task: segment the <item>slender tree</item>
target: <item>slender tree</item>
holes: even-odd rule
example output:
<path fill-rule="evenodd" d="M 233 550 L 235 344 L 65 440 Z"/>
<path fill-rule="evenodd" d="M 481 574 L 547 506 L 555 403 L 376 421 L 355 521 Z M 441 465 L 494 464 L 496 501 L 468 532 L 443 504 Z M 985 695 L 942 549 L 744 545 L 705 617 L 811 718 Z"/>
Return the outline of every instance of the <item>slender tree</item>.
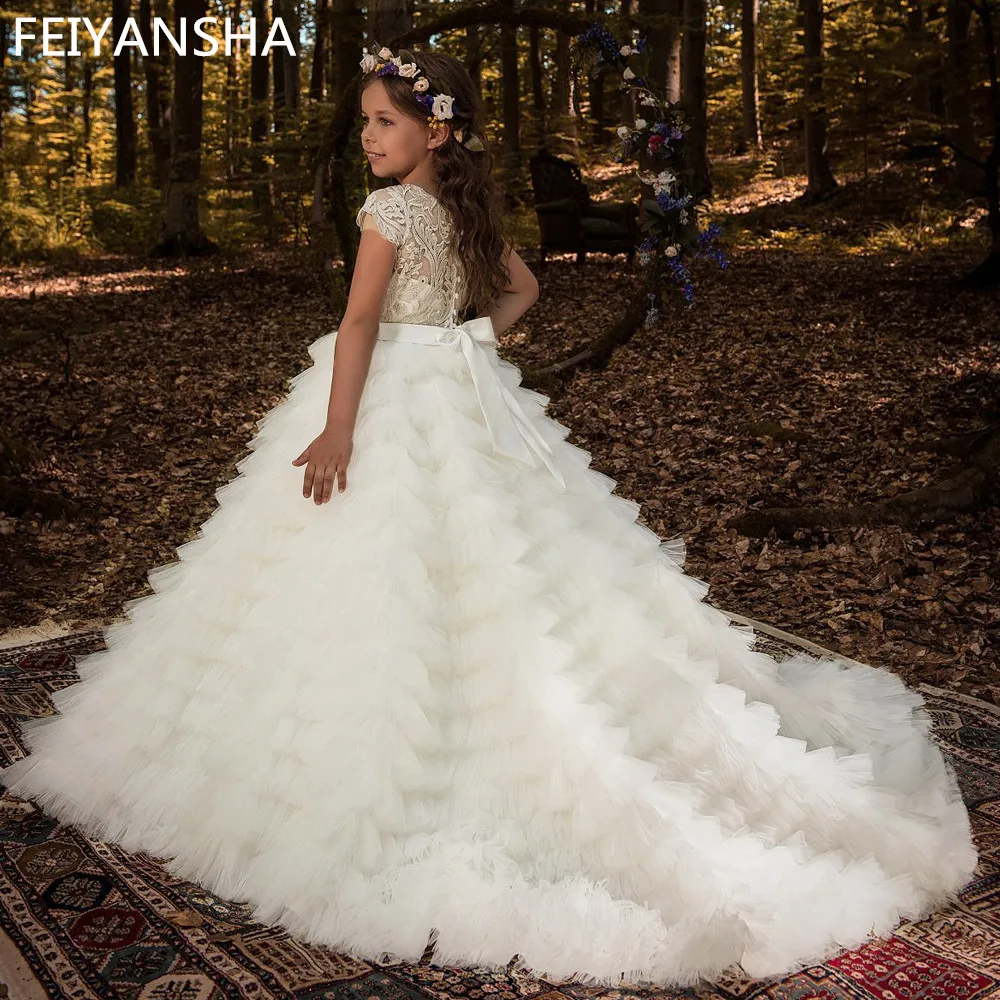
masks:
<path fill-rule="evenodd" d="M 288 99 L 286 93 L 286 84 L 287 80 L 284 63 L 288 54 L 286 49 L 281 46 L 277 46 L 271 49 L 272 92 L 273 96 L 273 116 L 274 128 L 276 132 L 284 128 L 288 115 Z M 285 19 L 286 15 L 285 6 L 286 0 L 272 0 L 273 19 Z"/>
<path fill-rule="evenodd" d="M 961 188 L 970 192 L 981 191 L 983 186 L 983 174 L 974 161 L 979 155 L 978 142 L 973 114 L 972 83 L 972 42 L 970 28 L 972 11 L 967 0 L 948 0 L 947 15 L 947 50 L 946 99 L 947 117 L 951 142 L 966 155 L 955 156 L 955 180 Z"/>
<path fill-rule="evenodd" d="M 654 57 L 651 61 L 650 76 L 653 87 L 665 95 L 672 103 L 681 99 L 681 61 L 682 57 L 681 26 L 684 10 L 684 0 L 639 0 L 639 19 Z"/>
<path fill-rule="evenodd" d="M 88 179 L 92 178 L 94 169 L 93 154 L 93 136 L 92 113 L 94 90 L 94 63 L 89 53 L 84 50 L 82 58 L 81 77 L 81 117 L 83 133 L 82 137 L 84 154 L 84 170 Z"/>
<path fill-rule="evenodd" d="M 195 50 L 202 50 L 202 40 L 194 32 L 194 23 L 205 14 L 205 0 L 174 0 L 176 38 L 186 37 L 187 55 L 175 57 L 171 119 L 171 152 L 169 176 L 165 200 L 164 224 L 157 252 L 167 256 L 203 255 L 216 249 L 201 228 L 199 209 L 202 146 L 204 57 L 195 56 Z"/>
<path fill-rule="evenodd" d="M 0 16 L 0 195 L 6 191 L 6 168 L 5 125 L 9 101 L 9 93 L 6 60 L 8 44 L 9 22 L 5 17 Z"/>
<path fill-rule="evenodd" d="M 532 92 L 532 103 L 535 120 L 535 128 L 537 146 L 544 146 L 546 131 L 546 109 L 541 54 L 540 30 L 537 25 L 532 25 L 529 30 L 529 61 Z"/>
<path fill-rule="evenodd" d="M 412 12 L 406 0 L 368 0 L 368 18 L 369 40 L 380 44 L 397 37 L 410 30 L 412 23 Z"/>
<path fill-rule="evenodd" d="M 284 75 L 284 91 L 285 103 L 289 117 L 295 119 L 299 116 L 301 101 L 301 84 L 300 61 L 298 42 L 300 31 L 299 0 L 283 0 L 282 7 L 285 18 L 285 25 L 289 35 L 293 41 L 294 52 L 283 51 L 282 67 Z"/>
<path fill-rule="evenodd" d="M 116 186 L 121 187 L 133 184 L 136 178 L 136 157 L 137 135 L 132 100 L 131 67 L 131 47 L 124 47 L 114 59 L 115 128 L 116 134 Z M 112 37 L 118 40 L 130 14 L 130 0 L 112 0 Z"/>
<path fill-rule="evenodd" d="M 250 71 L 250 134 L 251 140 L 250 163 L 254 207 L 257 215 L 269 238 L 273 236 L 274 217 L 271 187 L 270 170 L 265 151 L 269 125 L 269 94 L 270 68 L 268 55 L 263 53 L 259 44 L 256 53 L 252 53 Z M 252 0 L 251 12 L 256 21 L 257 31 L 265 37 L 268 30 L 268 15 L 267 0 Z"/>
<path fill-rule="evenodd" d="M 989 108 L 992 120 L 990 124 L 991 146 L 985 158 L 974 157 L 966 151 L 945 140 L 961 158 L 969 160 L 981 170 L 987 203 L 987 222 L 992 243 L 986 259 L 964 280 L 971 287 L 994 289 L 1000 286 L 1000 52 L 998 46 L 1000 0 L 964 0 L 975 14 L 977 18 L 985 51 L 988 79 Z"/>
<path fill-rule="evenodd" d="M 632 0 L 621 0 L 619 15 L 620 21 L 620 37 L 627 40 L 632 37 Z M 633 94 L 626 89 L 621 91 L 620 116 L 622 121 L 630 123 L 634 121 Z"/>
<path fill-rule="evenodd" d="M 927 119 L 931 114 L 931 71 L 926 55 L 928 41 L 926 0 L 910 0 L 906 15 L 905 35 L 914 63 L 914 67 L 911 88 L 913 108 L 921 116 Z"/>
<path fill-rule="evenodd" d="M 549 121 L 550 131 L 554 129 L 557 139 L 557 150 L 572 155 L 576 154 L 577 128 L 575 105 L 573 99 L 573 79 L 571 69 L 571 56 L 570 35 L 564 31 L 556 31 L 555 70 L 552 86 L 552 109 Z"/>
<path fill-rule="evenodd" d="M 169 82 L 169 62 L 166 54 L 155 55 L 152 32 L 152 12 L 150 0 L 139 0 L 139 27 L 146 51 L 143 62 L 145 80 L 146 136 L 149 143 L 153 166 L 154 180 L 157 187 L 163 188 L 167 182 L 170 151 L 169 120 L 170 97 Z"/>
<path fill-rule="evenodd" d="M 482 59 L 480 25 L 470 25 L 465 29 L 464 36 L 465 64 L 478 91 L 482 94 Z"/>
<path fill-rule="evenodd" d="M 242 133 L 241 129 L 239 93 L 239 69 L 242 52 L 242 39 L 236 39 L 232 56 L 226 59 L 225 121 L 224 152 L 227 179 L 233 180 L 237 171 L 238 150 L 241 144 Z M 232 0 L 229 14 L 234 24 L 239 24 L 241 16 L 240 0 Z"/>
<path fill-rule="evenodd" d="M 824 61 L 823 48 L 823 0 L 799 0 L 799 8 L 802 18 L 804 53 L 804 107 L 803 112 L 807 178 L 807 189 L 804 196 L 807 201 L 818 201 L 826 197 L 838 186 L 829 164 L 827 148 L 827 128 L 823 78 Z"/>
<path fill-rule="evenodd" d="M 310 76 L 309 96 L 311 101 L 321 101 L 324 95 L 325 69 L 328 62 L 327 54 L 330 23 L 330 0 L 316 0 L 316 12 L 314 48 Z"/>
<path fill-rule="evenodd" d="M 759 103 L 759 82 L 757 60 L 757 34 L 760 0 L 741 0 L 741 43 L 740 47 L 742 98 L 742 128 L 737 146 L 737 153 L 744 153 L 749 146 L 759 151 L 763 145 L 760 122 Z"/>
<path fill-rule="evenodd" d="M 520 103 L 517 26 L 512 23 L 505 23 L 501 28 L 501 68 L 503 92 L 503 155 L 506 168 L 515 167 L 519 160 L 521 147 L 520 138 Z"/>
<path fill-rule="evenodd" d="M 696 198 L 708 197 L 713 189 L 707 150 L 707 107 L 706 52 L 707 7 L 706 0 L 685 0 L 682 63 L 682 89 L 684 103 L 688 110 L 691 127 L 687 139 L 688 166 L 693 172 L 691 190 Z"/>

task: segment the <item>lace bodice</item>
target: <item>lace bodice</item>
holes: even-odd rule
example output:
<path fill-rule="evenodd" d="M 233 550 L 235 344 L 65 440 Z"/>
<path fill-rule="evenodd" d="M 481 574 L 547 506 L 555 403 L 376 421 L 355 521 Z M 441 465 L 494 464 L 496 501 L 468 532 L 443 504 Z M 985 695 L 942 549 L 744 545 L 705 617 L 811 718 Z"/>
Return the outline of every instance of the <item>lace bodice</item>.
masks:
<path fill-rule="evenodd" d="M 464 276 L 462 268 L 450 250 L 452 226 L 448 210 L 429 192 L 416 184 L 398 184 L 372 191 L 357 214 L 357 223 L 362 228 L 373 226 L 388 240 L 397 246 L 396 265 L 382 305 L 381 320 L 385 322 L 404 322 L 449 327 L 459 321 L 458 313 L 464 293 Z"/>

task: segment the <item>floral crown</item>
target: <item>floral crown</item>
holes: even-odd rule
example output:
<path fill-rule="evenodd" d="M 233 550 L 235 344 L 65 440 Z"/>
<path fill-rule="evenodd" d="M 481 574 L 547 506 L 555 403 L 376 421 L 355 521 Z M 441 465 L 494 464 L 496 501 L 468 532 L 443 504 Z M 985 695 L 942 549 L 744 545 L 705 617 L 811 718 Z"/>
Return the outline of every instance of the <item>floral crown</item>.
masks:
<path fill-rule="evenodd" d="M 430 112 L 427 119 L 430 127 L 438 128 L 454 116 L 454 99 L 452 95 L 441 93 L 430 93 L 430 83 L 415 62 L 404 62 L 386 47 L 381 47 L 375 56 L 365 46 L 360 64 L 363 74 L 374 72 L 377 77 L 396 75 L 412 80 L 414 98 Z M 485 148 L 479 138 L 470 132 L 466 137 L 464 130 L 460 128 L 453 131 L 456 141 L 471 151 L 480 152 Z"/>

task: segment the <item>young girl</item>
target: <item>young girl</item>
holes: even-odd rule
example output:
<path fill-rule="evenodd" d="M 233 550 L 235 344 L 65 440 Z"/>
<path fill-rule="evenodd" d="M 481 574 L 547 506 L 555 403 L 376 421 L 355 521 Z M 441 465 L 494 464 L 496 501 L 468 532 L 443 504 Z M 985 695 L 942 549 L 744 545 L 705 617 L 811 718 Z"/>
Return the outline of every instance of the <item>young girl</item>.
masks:
<path fill-rule="evenodd" d="M 536 300 L 537 284 L 502 235 L 481 113 L 470 78 L 457 60 L 433 51 L 391 53 L 383 49 L 362 62 L 363 144 L 374 174 L 400 182 L 372 192 L 360 210 L 361 244 L 344 321 L 310 347 L 316 365 L 295 377 L 287 400 L 266 415 L 238 477 L 218 491 L 219 507 L 172 563 L 149 574 L 156 593 L 130 603 L 130 619 L 107 629 L 107 649 L 80 660 L 81 681 L 54 696 L 59 714 L 23 726 L 30 753 L 1 774 L 9 790 L 90 834 L 162 858 L 168 871 L 253 906 L 254 917 L 362 958 L 419 959 L 430 940 L 436 964 L 502 966 L 516 954 L 538 974 L 609 985 L 621 981 L 687 985 L 727 973 L 773 977 L 819 961 L 947 903 L 972 877 L 977 858 L 955 777 L 934 742 L 921 697 L 886 670 L 802 654 L 781 663 L 752 647 L 754 635 L 703 601 L 708 585 L 682 572 L 683 544 L 666 544 L 636 521 L 639 505 L 610 493 L 616 482 L 589 467 L 590 454 L 566 442 L 567 429 L 544 414 L 546 397 L 521 387 L 518 369 L 497 357 L 495 338 Z"/>

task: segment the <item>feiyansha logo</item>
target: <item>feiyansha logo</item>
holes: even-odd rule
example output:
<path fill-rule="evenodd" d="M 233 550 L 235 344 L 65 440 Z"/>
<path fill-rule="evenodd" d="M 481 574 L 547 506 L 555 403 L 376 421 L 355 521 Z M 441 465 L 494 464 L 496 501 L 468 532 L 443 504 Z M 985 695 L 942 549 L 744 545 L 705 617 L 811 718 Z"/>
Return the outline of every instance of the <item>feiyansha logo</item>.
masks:
<path fill-rule="evenodd" d="M 202 17 L 193 21 L 191 33 L 188 29 L 188 18 L 180 16 L 173 32 L 165 19 L 153 17 L 149 32 L 144 35 L 134 17 L 126 18 L 117 36 L 113 38 L 113 19 L 109 17 L 95 23 L 91 18 L 74 16 L 46 17 L 15 17 L 14 22 L 14 54 L 19 57 L 29 48 L 44 56 L 74 57 L 83 55 L 82 47 L 92 47 L 94 57 L 108 51 L 115 57 L 133 47 L 144 56 L 165 54 L 171 49 L 179 56 L 193 55 L 204 58 L 221 54 L 231 56 L 240 51 L 244 41 L 251 55 L 267 55 L 273 48 L 284 48 L 292 55 L 297 54 L 282 17 L 275 17 L 267 33 L 259 32 L 255 18 L 242 19 Z"/>

